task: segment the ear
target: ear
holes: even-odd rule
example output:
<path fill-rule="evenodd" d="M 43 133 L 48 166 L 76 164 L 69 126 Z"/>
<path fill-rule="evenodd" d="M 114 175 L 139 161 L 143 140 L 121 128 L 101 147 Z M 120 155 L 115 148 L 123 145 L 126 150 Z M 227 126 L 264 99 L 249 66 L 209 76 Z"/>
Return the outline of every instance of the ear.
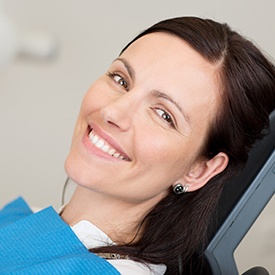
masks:
<path fill-rule="evenodd" d="M 188 191 L 194 191 L 202 187 L 212 178 L 223 171 L 226 167 L 228 163 L 229 159 L 226 153 L 220 152 L 220 153 L 216 155 L 216 156 L 209 160 L 201 160 L 196 163 L 190 170 L 179 182 L 182 180 L 184 184 L 189 186 Z"/>

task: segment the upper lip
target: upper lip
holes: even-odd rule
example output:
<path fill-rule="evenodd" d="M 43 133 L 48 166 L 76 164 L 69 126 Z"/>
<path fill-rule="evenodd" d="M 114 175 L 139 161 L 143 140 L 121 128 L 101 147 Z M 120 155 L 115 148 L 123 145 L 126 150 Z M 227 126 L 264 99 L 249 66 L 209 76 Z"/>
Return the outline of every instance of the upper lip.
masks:
<path fill-rule="evenodd" d="M 112 137 L 108 134 L 101 128 L 97 125 L 92 123 L 90 124 L 89 125 L 89 132 L 93 129 L 96 134 L 97 135 L 104 140 L 119 153 L 126 158 L 125 159 L 125 160 L 130 161 L 132 160 L 130 158 L 119 143 Z"/>

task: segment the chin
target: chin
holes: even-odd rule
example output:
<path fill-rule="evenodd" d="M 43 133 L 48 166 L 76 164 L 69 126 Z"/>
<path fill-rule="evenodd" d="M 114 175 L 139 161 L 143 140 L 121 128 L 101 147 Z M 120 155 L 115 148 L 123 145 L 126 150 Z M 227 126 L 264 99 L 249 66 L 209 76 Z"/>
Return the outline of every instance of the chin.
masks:
<path fill-rule="evenodd" d="M 95 177 L 93 176 L 96 172 L 92 171 L 91 166 L 84 162 L 81 158 L 77 158 L 70 153 L 66 159 L 65 162 L 64 168 L 67 175 L 70 179 L 78 185 L 82 186 L 83 187 L 90 188 L 92 183 L 96 182 Z M 86 172 L 89 171 L 89 173 Z"/>
<path fill-rule="evenodd" d="M 78 166 L 73 163 L 75 162 L 71 155 L 69 154 L 66 159 L 64 165 L 65 171 L 68 177 L 74 181 L 76 183 L 78 183 L 80 180 L 79 169 L 76 167 Z"/>

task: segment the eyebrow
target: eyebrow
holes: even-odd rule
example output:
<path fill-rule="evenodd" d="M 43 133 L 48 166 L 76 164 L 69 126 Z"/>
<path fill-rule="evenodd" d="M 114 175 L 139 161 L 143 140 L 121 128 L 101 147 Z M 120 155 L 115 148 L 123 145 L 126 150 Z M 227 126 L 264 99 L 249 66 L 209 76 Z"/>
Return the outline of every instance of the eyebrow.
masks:
<path fill-rule="evenodd" d="M 153 90 L 151 93 L 152 96 L 158 98 L 162 98 L 172 103 L 179 111 L 183 116 L 185 120 L 189 123 L 190 123 L 190 121 L 189 117 L 183 110 L 179 104 L 168 95 L 164 93 L 159 91 L 160 90 Z"/>
<path fill-rule="evenodd" d="M 151 94 L 153 97 L 160 98 L 164 99 L 172 103 L 179 111 L 183 116 L 186 121 L 190 124 L 190 120 L 188 115 L 186 114 L 178 103 L 168 95 L 167 94 L 155 89 L 153 90 L 152 90 Z M 133 68 L 132 67 L 125 59 L 121 58 L 117 58 L 112 62 L 118 61 L 122 62 L 128 73 L 133 80 L 135 79 L 135 73 Z"/>
<path fill-rule="evenodd" d="M 118 61 L 122 62 L 128 73 L 133 80 L 135 79 L 135 75 L 134 71 L 132 67 L 125 59 L 121 58 L 117 58 L 112 62 Z"/>

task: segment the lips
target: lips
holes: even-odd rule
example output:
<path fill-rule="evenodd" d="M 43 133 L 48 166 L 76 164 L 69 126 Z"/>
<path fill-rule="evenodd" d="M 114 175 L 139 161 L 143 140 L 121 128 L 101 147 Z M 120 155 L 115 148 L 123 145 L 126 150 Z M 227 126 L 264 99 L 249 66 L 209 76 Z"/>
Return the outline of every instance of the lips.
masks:
<path fill-rule="evenodd" d="M 111 141 L 108 142 L 106 139 L 100 136 L 97 133 L 92 127 L 89 133 L 89 138 L 90 142 L 96 146 L 99 149 L 113 157 L 119 159 L 126 161 L 130 161 L 130 158 L 120 149 L 114 144 L 110 145 Z"/>

